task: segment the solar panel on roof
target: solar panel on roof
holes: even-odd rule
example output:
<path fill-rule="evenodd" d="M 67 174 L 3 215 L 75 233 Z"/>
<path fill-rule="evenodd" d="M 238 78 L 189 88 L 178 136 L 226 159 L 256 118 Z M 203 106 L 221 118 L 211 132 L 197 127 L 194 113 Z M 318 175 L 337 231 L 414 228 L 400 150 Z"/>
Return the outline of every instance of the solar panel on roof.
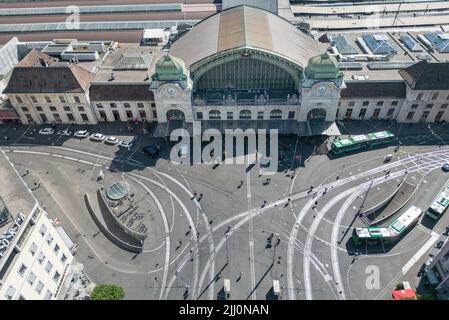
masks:
<path fill-rule="evenodd" d="M 373 35 L 369 34 L 364 34 L 366 35 L 362 35 L 362 37 L 364 41 L 370 50 L 373 54 L 395 54 L 398 52 L 385 40 L 376 40 Z"/>
<path fill-rule="evenodd" d="M 404 35 L 400 37 L 401 42 L 403 42 L 408 49 L 413 52 L 422 52 L 423 50 L 421 47 L 411 36 L 407 35 Z"/>
<path fill-rule="evenodd" d="M 344 55 L 354 54 L 358 54 L 359 53 L 357 49 L 349 43 L 345 37 L 343 36 L 334 36 L 336 37 L 331 37 L 331 42 L 335 43 L 335 45 L 340 53 Z"/>
<path fill-rule="evenodd" d="M 435 47 L 438 52 L 443 53 L 449 53 L 449 39 L 443 39 L 445 38 L 444 34 L 428 33 L 423 35 L 425 36 L 424 37 L 431 43 L 433 47 Z"/>

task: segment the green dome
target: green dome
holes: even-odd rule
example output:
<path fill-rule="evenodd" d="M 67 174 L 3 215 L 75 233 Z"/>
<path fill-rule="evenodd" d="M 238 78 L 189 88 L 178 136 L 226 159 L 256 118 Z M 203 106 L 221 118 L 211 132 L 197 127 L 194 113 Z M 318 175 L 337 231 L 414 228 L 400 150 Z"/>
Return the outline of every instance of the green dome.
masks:
<path fill-rule="evenodd" d="M 342 75 L 339 70 L 340 70 L 339 65 L 336 59 L 326 52 L 321 55 L 313 57 L 310 59 L 306 68 L 305 71 L 307 78 L 312 79 L 336 79 L 341 77 Z"/>
<path fill-rule="evenodd" d="M 152 78 L 153 80 L 162 81 L 185 81 L 187 78 L 187 71 L 184 62 L 180 59 L 174 57 L 170 55 L 165 55 L 158 60 L 155 67 L 155 73 Z"/>

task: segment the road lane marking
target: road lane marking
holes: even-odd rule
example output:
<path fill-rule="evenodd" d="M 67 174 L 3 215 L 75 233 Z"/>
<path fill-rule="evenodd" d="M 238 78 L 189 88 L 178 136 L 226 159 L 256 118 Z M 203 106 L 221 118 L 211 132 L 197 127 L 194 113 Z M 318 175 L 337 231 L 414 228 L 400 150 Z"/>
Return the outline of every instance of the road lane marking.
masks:
<path fill-rule="evenodd" d="M 402 274 L 405 275 L 413 266 L 430 248 L 439 238 L 440 236 L 439 234 L 433 231 L 431 232 L 431 236 L 429 239 L 401 269 Z"/>

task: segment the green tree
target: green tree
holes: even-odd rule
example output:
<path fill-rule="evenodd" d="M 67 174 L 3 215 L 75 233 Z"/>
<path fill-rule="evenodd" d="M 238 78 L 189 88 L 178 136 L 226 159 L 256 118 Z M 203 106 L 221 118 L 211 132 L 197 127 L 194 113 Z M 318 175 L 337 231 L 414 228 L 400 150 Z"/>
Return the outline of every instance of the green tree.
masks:
<path fill-rule="evenodd" d="M 100 284 L 102 285 L 97 285 L 94 289 L 91 296 L 92 300 L 122 300 L 124 296 L 124 291 L 122 287 L 116 285 L 110 284 Z"/>

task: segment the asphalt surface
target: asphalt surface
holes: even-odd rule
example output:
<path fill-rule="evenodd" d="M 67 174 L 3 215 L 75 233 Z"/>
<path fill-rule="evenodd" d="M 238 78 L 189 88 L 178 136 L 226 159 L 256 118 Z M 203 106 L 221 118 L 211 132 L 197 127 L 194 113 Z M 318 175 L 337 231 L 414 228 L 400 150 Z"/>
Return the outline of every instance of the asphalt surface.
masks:
<path fill-rule="evenodd" d="M 81 245 L 76 258 L 85 264 L 86 271 L 95 283 L 116 283 L 125 287 L 126 299 L 220 299 L 223 295 L 223 279 L 231 279 L 231 299 L 272 299 L 272 280 L 279 280 L 283 289 L 279 299 L 388 299 L 397 283 L 403 280 L 416 281 L 416 268 L 428 258 L 427 250 L 436 234 L 440 234 L 449 223 L 447 214 L 435 224 L 425 218 L 408 234 L 393 246 L 354 246 L 350 240 L 352 228 L 363 225 L 363 220 L 354 217 L 364 200 L 371 180 L 376 191 L 390 190 L 385 184 L 400 180 L 406 170 L 419 181 L 419 189 L 404 210 L 412 203 L 425 210 L 449 178 L 449 174 L 441 172 L 441 164 L 449 160 L 449 148 L 445 145 L 440 147 L 438 139 L 426 141 L 426 145 L 419 145 L 420 135 L 400 135 L 409 142 L 395 154 L 392 147 L 353 154 L 331 160 L 325 155 L 312 155 L 313 145 L 293 137 L 282 137 L 280 143 L 285 156 L 281 164 L 295 167 L 295 172 L 282 167 L 266 185 L 266 177 L 259 176 L 259 166 L 231 165 L 176 165 L 168 161 L 169 145 L 163 141 L 139 134 L 127 132 L 125 125 L 112 124 L 88 127 L 91 132 L 99 131 L 121 137 L 136 136 L 137 142 L 131 150 L 120 150 L 116 147 L 90 141 L 29 133 L 42 127 L 0 126 L 1 147 L 20 172 L 31 170 L 23 179 L 31 186 L 39 180 L 43 185 L 34 191 L 36 197 L 46 206 L 50 216 L 60 218 L 72 237 Z M 96 177 L 102 169 L 110 182 L 123 177 L 136 187 L 150 190 L 152 199 L 162 205 L 152 221 L 162 232 L 153 232 L 145 244 L 145 251 L 137 255 L 118 248 L 105 237 L 91 220 L 82 200 L 82 192 L 94 192 L 98 185 Z M 143 146 L 155 143 L 163 147 L 159 158 L 151 159 L 140 151 Z M 366 286 L 371 271 L 379 268 L 379 286 Z M 382 160 L 387 153 L 393 153 L 394 159 L 385 165 Z M 303 164 L 295 163 L 295 149 L 302 154 Z M 386 169 L 391 171 L 390 177 L 384 178 Z M 423 251 L 422 255 L 411 260 L 416 253 Z M 2 140 L 5 135 L 11 138 L 7 141 Z M 311 184 L 315 190 L 309 192 Z M 280 237 L 277 245 L 276 234 Z"/>

